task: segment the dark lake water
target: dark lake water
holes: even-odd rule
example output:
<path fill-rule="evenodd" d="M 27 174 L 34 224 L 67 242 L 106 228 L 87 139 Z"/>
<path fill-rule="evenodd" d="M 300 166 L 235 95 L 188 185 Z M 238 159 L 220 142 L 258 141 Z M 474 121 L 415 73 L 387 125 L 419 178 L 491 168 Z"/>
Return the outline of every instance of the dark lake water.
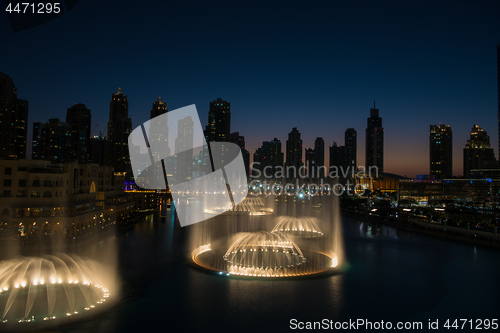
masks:
<path fill-rule="evenodd" d="M 78 246 L 76 252 L 93 257 L 105 256 L 109 244 L 115 244 L 117 251 L 119 272 L 122 282 L 122 300 L 106 312 L 88 320 L 61 327 L 65 332 L 146 332 L 150 331 L 181 332 L 280 332 L 289 330 L 290 320 L 294 318 L 300 321 L 320 321 L 325 318 L 337 321 L 364 319 L 372 321 L 423 321 L 425 330 L 428 320 L 440 319 L 440 325 L 447 319 L 491 319 L 500 317 L 500 251 L 421 235 L 373 223 L 347 218 L 343 219 L 346 255 L 349 265 L 346 273 L 317 278 L 290 280 L 242 280 L 205 272 L 190 266 L 186 255 L 186 229 L 177 226 L 171 213 L 161 221 L 149 216 L 128 230 L 103 235 L 99 241 Z"/>

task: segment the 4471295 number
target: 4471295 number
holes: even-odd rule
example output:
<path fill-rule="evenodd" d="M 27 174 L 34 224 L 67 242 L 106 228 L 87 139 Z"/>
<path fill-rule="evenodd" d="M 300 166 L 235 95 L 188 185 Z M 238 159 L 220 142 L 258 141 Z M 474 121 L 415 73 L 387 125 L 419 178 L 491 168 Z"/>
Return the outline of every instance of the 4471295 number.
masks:
<path fill-rule="evenodd" d="M 5 10 L 6 12 L 10 13 L 27 14 L 25 13 L 40 14 L 50 14 L 52 13 L 57 14 L 61 12 L 61 3 L 17 3 L 9 2 Z"/>

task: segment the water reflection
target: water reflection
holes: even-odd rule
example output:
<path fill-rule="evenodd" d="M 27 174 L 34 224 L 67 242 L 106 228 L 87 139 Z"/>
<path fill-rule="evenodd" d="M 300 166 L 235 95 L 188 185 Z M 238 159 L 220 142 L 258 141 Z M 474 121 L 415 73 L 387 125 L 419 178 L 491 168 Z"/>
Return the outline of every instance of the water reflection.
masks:
<path fill-rule="evenodd" d="M 70 247 L 74 253 L 84 256 L 96 256 L 105 258 L 116 244 L 119 272 L 123 285 L 123 297 L 120 303 L 105 315 L 74 326 L 61 327 L 61 331 L 99 331 L 116 332 L 136 330 L 163 330 L 181 326 L 187 331 L 221 331 L 231 328 L 240 332 L 287 331 L 290 318 L 308 321 L 327 319 L 344 320 L 361 317 L 376 320 L 399 320 L 464 317 L 473 318 L 495 318 L 500 307 L 500 287 L 497 282 L 500 278 L 500 267 L 496 264 L 500 259 L 499 250 L 432 238 L 382 225 L 351 219 L 343 218 L 346 254 L 350 267 L 346 274 L 308 279 L 273 281 L 239 280 L 203 272 L 188 265 L 186 257 L 187 245 L 186 229 L 179 227 L 172 213 L 167 212 L 165 218 L 153 214 L 128 230 L 118 230 L 100 235 L 97 242 L 84 242 Z M 22 248 L 20 252 L 36 252 L 41 248 Z M 12 251 L 0 251 L 0 256 L 7 257 Z"/>

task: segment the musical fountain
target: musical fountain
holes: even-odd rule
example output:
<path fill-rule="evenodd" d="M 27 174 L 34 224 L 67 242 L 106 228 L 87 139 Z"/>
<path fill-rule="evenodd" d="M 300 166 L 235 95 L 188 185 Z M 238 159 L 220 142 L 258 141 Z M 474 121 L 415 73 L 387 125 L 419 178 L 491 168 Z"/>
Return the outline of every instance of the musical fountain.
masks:
<path fill-rule="evenodd" d="M 191 257 L 194 263 L 208 270 L 231 276 L 239 276 L 257 278 L 274 278 L 293 277 L 323 273 L 339 269 L 344 263 L 341 223 L 337 196 L 317 197 L 310 201 L 296 196 L 269 196 L 267 197 L 250 197 L 231 211 L 189 227 L 192 252 Z M 254 211 L 257 204 L 260 210 L 275 213 L 262 215 L 246 214 L 234 215 L 234 211 Z M 312 209 L 312 207 L 320 207 L 319 212 Z"/>
<path fill-rule="evenodd" d="M 283 216 L 278 218 L 278 222 L 272 231 L 274 233 L 281 232 L 292 235 L 299 238 L 311 238 L 324 236 L 321 230 L 318 225 L 318 220 L 313 217 L 302 217 L 300 218 L 287 216 Z"/>
<path fill-rule="evenodd" d="M 91 260 L 84 260 L 74 255 L 59 254 L 40 257 L 22 257 L 0 263 L 0 310 L 3 309 L 1 321 L 6 325 L 12 325 L 16 323 L 40 323 L 47 326 L 53 321 L 68 320 L 76 316 L 81 317 L 103 306 L 110 296 L 110 286 L 115 286 L 114 275 L 110 268 Z"/>

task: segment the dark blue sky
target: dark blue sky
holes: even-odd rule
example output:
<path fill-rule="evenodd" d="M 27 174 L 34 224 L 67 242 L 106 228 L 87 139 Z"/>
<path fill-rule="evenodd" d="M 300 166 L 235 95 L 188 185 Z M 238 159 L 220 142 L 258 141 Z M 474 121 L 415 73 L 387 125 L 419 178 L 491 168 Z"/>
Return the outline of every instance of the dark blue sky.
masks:
<path fill-rule="evenodd" d="M 472 125 L 476 123 L 489 132 L 496 154 L 498 145 L 497 110 L 496 44 L 500 42 L 500 2 L 496 1 L 369 1 L 281 2 L 231 1 L 223 2 L 167 1 L 81 0 L 74 9 L 49 23 L 17 33 L 11 33 L 4 11 L 0 15 L 0 70 L 11 76 L 19 91 L 19 97 L 30 101 L 29 122 L 38 121 L 44 122 L 53 117 L 65 118 L 66 109 L 74 103 L 84 103 L 92 110 L 92 123 L 98 127 L 93 134 L 104 131 L 108 120 L 110 95 L 120 86 L 128 96 L 130 113 L 134 127 L 148 119 L 152 103 L 159 95 L 167 102 L 169 110 L 195 103 L 203 125 L 207 123 L 208 103 L 219 96 L 231 102 L 232 130 L 244 135 L 251 154 L 265 140 L 280 138 L 284 147 L 288 132 L 296 126 L 302 134 L 305 148 L 313 147 L 315 137 L 322 136 L 329 147 L 334 140 L 342 144 L 345 128 L 354 127 L 358 132 L 358 164 L 364 164 L 364 133 L 369 110 L 376 98 L 385 129 L 385 171 L 409 176 L 428 173 L 428 137 L 430 124 L 444 123 L 452 126 L 454 137 L 454 174 L 462 174 L 462 151 Z"/>

